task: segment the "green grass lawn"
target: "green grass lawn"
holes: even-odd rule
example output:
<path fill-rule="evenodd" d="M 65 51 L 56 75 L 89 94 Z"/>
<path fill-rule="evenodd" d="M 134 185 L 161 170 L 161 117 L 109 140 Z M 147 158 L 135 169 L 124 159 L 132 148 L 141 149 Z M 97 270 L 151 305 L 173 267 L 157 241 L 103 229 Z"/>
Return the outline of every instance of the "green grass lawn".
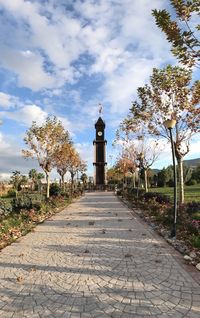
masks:
<path fill-rule="evenodd" d="M 196 184 L 198 185 L 189 186 L 185 186 L 185 202 L 198 201 L 200 202 L 200 184 Z M 157 192 L 162 193 L 168 195 L 172 198 L 173 198 L 173 191 L 174 191 L 173 187 L 163 187 L 159 188 L 150 188 L 149 191 L 152 192 Z M 178 190 L 179 192 L 179 189 Z"/>

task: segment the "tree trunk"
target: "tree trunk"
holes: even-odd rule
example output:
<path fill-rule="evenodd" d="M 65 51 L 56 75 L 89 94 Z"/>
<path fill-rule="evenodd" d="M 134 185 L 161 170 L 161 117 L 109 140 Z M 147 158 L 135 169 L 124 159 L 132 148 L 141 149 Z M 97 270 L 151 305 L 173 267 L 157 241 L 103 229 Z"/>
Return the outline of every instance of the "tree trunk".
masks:
<path fill-rule="evenodd" d="M 71 198 L 73 194 L 74 180 L 74 174 L 71 174 Z"/>
<path fill-rule="evenodd" d="M 183 169 L 183 159 L 179 157 L 178 159 L 177 157 L 178 167 L 179 183 L 179 200 L 181 204 L 184 204 L 184 184 Z"/>
<path fill-rule="evenodd" d="M 136 174 L 134 170 L 133 175 L 133 187 L 136 188 L 136 184 L 135 180 L 136 178 Z"/>
<path fill-rule="evenodd" d="M 144 178 L 145 188 L 145 192 L 148 192 L 148 182 L 147 173 L 147 169 L 144 169 Z"/>
<path fill-rule="evenodd" d="M 62 190 L 65 191 L 65 184 L 64 179 L 64 175 L 61 175 L 61 178 Z"/>
<path fill-rule="evenodd" d="M 49 172 L 45 172 L 46 176 L 47 186 L 46 198 L 48 199 L 49 197 L 50 183 L 49 176 Z"/>

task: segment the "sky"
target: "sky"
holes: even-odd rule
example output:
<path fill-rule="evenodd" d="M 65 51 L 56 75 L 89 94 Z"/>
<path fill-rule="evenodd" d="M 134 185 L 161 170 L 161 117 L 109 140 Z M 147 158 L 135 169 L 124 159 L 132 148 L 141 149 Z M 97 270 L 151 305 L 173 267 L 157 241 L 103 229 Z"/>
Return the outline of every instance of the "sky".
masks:
<path fill-rule="evenodd" d="M 24 159 L 21 154 L 21 150 L 26 148 L 23 139 L 33 120 L 39 124 L 43 122 L 48 115 L 55 115 L 61 120 L 65 128 L 70 132 L 76 148 L 80 153 L 81 157 L 88 162 L 88 174 L 93 175 L 93 141 L 95 137 L 94 125 L 99 116 L 98 109 L 99 102 L 103 105 L 103 112 L 102 116 L 106 124 L 107 154 L 108 167 L 112 165 L 117 155 L 117 150 L 112 147 L 115 132 L 123 118 L 127 115 L 132 101 L 136 99 L 137 88 L 148 82 L 153 67 L 161 68 L 169 64 L 175 65 L 177 62 L 170 52 L 170 47 L 164 35 L 155 24 L 151 9 L 169 8 L 169 1 L 164 0 L 35 0 L 0 0 L 0 118 L 1 122 L 0 131 L 0 181 L 9 176 L 15 169 L 26 175 L 31 168 L 38 168 L 37 162 Z M 168 144 L 153 167 L 158 168 L 171 164 L 170 146 Z M 191 143 L 191 149 L 186 159 L 199 157 L 200 139 L 197 135 Z M 59 177 L 54 170 L 51 178 Z M 195 78 L 199 77 L 197 70 L 194 74 Z"/>

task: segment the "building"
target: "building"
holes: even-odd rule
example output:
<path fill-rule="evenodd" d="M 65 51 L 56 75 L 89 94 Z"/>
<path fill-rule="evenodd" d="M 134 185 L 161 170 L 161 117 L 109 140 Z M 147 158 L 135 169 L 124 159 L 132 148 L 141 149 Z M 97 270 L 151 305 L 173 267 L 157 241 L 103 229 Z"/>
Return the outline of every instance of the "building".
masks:
<path fill-rule="evenodd" d="M 95 140 L 93 141 L 94 151 L 94 163 L 93 161 L 94 169 L 94 184 L 97 190 L 98 189 L 105 189 L 106 183 L 106 168 L 107 164 L 106 159 L 106 146 L 107 142 L 105 139 L 105 123 L 102 119 L 100 116 L 95 124 Z"/>

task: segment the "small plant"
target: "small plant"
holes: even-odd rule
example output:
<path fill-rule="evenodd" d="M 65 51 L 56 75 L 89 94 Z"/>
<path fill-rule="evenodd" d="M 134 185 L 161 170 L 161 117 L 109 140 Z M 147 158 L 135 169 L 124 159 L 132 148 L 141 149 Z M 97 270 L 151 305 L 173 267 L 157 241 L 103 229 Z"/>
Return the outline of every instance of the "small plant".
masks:
<path fill-rule="evenodd" d="M 117 190 L 117 193 L 115 193 L 119 196 L 123 195 L 122 194 L 122 190 Z"/>
<path fill-rule="evenodd" d="M 197 183 L 198 182 L 194 179 L 191 179 L 189 180 L 185 183 L 188 187 L 189 186 L 196 185 Z"/>
<path fill-rule="evenodd" d="M 167 195 L 155 192 L 148 192 L 144 194 L 143 197 L 145 201 L 148 201 L 152 199 L 156 199 L 154 200 L 160 204 L 169 204 L 170 202 L 170 197 Z"/>
<path fill-rule="evenodd" d="M 22 209 L 31 209 L 33 205 L 32 202 L 31 198 L 28 196 L 23 196 L 25 197 L 20 197 L 12 200 L 13 211 L 18 212 Z"/>
<path fill-rule="evenodd" d="M 193 219 L 191 223 L 191 224 L 195 229 L 200 230 L 200 220 Z"/>
<path fill-rule="evenodd" d="M 193 246 L 193 247 L 198 248 L 200 248 L 200 236 L 198 235 L 193 235 L 190 239 L 190 241 Z"/>
<path fill-rule="evenodd" d="M 50 186 L 50 196 L 59 196 L 60 195 L 62 190 L 61 189 L 59 185 L 60 184 L 54 183 L 53 182 Z"/>
<path fill-rule="evenodd" d="M 188 214 L 192 214 L 200 211 L 200 202 L 192 201 L 193 202 L 189 202 L 187 205 L 186 210 Z"/>
<path fill-rule="evenodd" d="M 15 198 L 16 196 L 16 190 L 14 189 L 9 189 L 7 193 L 7 197 L 11 198 Z"/>
<path fill-rule="evenodd" d="M 8 202 L 4 200 L 0 200 L 0 218 L 10 214 L 11 213 L 12 213 L 13 208 L 11 202 Z"/>

